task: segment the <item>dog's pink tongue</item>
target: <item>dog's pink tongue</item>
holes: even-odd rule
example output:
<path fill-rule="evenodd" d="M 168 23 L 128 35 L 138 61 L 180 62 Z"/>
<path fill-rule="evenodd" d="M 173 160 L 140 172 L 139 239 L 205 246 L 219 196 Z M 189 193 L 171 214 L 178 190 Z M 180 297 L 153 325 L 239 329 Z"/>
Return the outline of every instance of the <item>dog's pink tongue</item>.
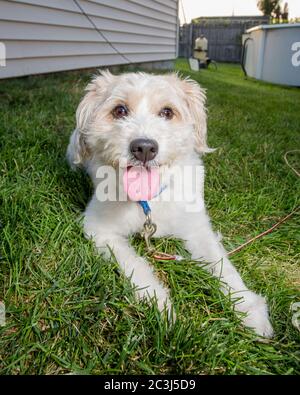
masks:
<path fill-rule="evenodd" d="M 130 200 L 135 201 L 146 200 L 150 200 L 156 196 L 159 192 L 160 181 L 159 176 L 159 168 L 153 168 L 147 169 L 141 165 L 136 167 L 128 167 L 125 171 L 123 177 L 123 183 L 124 189 L 128 196 Z"/>

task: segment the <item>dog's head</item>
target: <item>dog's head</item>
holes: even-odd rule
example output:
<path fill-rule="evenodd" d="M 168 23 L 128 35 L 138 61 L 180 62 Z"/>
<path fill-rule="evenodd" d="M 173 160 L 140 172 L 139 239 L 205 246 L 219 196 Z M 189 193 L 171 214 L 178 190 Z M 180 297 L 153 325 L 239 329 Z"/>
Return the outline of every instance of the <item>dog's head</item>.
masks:
<path fill-rule="evenodd" d="M 195 150 L 200 153 L 209 151 L 206 141 L 206 126 L 205 93 L 194 80 L 186 79 L 180 79 L 176 74 L 160 75 L 152 75 L 144 73 L 128 73 L 116 76 L 107 71 L 103 71 L 100 75 L 95 77 L 86 88 L 87 92 L 78 107 L 76 115 L 77 125 L 69 143 L 68 156 L 70 162 L 73 166 L 84 164 L 92 159 L 108 165 L 116 166 L 124 164 L 129 165 L 161 166 L 170 165 L 175 161 L 190 155 L 191 151 Z"/>

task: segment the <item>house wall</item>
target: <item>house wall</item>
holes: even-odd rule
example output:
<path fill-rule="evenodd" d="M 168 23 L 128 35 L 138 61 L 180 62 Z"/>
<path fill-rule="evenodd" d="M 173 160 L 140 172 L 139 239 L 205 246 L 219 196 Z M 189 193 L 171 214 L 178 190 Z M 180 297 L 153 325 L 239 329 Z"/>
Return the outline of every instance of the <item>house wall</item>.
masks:
<path fill-rule="evenodd" d="M 0 0 L 0 43 L 4 43 L 6 50 L 6 67 L 0 66 L 0 78 L 10 77 L 64 70 L 114 65 L 160 61 L 175 59 L 177 54 L 178 0 L 77 0 L 85 12 L 96 26 L 118 51 L 122 53 L 123 57 L 110 46 L 76 4 L 73 0 L 22 0 L 14 1 Z"/>

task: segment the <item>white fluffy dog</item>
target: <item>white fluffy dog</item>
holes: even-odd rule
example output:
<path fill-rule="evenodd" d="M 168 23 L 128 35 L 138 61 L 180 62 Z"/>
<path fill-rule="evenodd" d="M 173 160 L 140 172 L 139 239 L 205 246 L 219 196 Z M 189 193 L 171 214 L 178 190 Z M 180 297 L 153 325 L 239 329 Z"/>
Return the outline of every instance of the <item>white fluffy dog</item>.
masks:
<path fill-rule="evenodd" d="M 167 180 L 158 202 L 156 198 L 149 202 L 152 212 L 152 217 L 157 226 L 156 237 L 171 235 L 183 240 L 193 259 L 208 263 L 205 267 L 215 276 L 220 278 L 223 292 L 231 297 L 235 310 L 245 313 L 243 317 L 244 325 L 252 328 L 259 335 L 271 338 L 273 331 L 268 316 L 268 309 L 264 298 L 248 290 L 238 273 L 229 260 L 225 251 L 213 230 L 207 213 L 204 207 L 203 192 L 204 170 L 201 182 L 195 185 L 198 212 L 193 212 L 190 208 L 190 201 L 162 201 L 163 195 L 169 193 L 173 186 L 168 180 L 168 173 L 186 166 L 204 168 L 199 154 L 209 151 L 206 141 L 206 126 L 205 93 L 194 80 L 180 79 L 176 74 L 162 75 L 152 75 L 144 73 L 128 73 L 116 76 L 105 70 L 94 78 L 87 88 L 87 92 L 79 105 L 76 115 L 77 126 L 71 137 L 67 152 L 68 160 L 72 167 L 80 166 L 86 169 L 93 181 L 96 190 L 99 183 L 96 170 L 104 166 L 113 166 L 118 173 L 125 162 L 129 166 L 140 165 L 146 168 L 158 166 L 162 179 Z M 138 297 L 157 302 L 160 310 L 172 311 L 169 292 L 156 276 L 151 265 L 128 244 L 128 236 L 141 231 L 146 218 L 140 205 L 133 201 L 99 201 L 95 192 L 84 213 L 84 226 L 85 234 L 93 239 L 99 252 L 113 252 L 123 272 L 133 283 Z M 110 187 L 118 190 L 118 183 L 112 178 Z"/>

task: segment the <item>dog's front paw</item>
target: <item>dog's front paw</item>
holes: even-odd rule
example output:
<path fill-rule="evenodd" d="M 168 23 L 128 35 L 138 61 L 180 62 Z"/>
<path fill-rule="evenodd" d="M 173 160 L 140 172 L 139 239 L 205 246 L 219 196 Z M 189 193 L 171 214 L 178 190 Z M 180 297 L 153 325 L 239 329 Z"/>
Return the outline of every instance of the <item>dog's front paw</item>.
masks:
<path fill-rule="evenodd" d="M 274 333 L 272 326 L 269 319 L 268 308 L 265 298 L 250 291 L 249 291 L 245 297 L 243 302 L 236 305 L 235 307 L 237 311 L 243 312 L 247 314 L 243 319 L 243 324 L 247 327 L 251 328 L 260 336 L 267 338 L 272 338 Z"/>

